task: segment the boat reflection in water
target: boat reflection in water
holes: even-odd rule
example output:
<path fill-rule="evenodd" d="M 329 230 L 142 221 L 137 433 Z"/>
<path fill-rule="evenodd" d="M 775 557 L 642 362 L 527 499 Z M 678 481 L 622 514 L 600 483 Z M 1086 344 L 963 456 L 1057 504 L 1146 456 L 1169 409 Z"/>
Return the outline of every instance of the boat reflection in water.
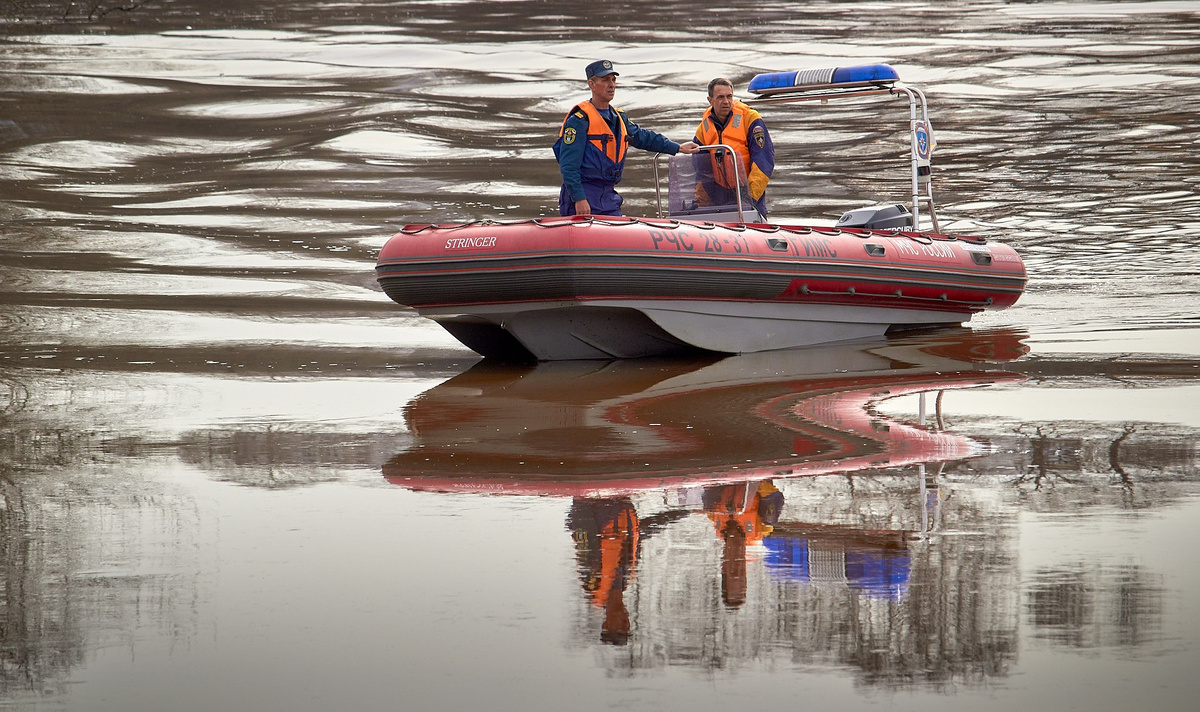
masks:
<path fill-rule="evenodd" d="M 1026 350 L 1016 332 L 953 330 L 937 338 L 890 340 L 869 348 L 825 347 L 741 355 L 714 361 L 664 361 L 648 360 L 543 362 L 536 365 L 504 365 L 485 361 L 413 399 L 404 412 L 417 444 L 392 458 L 383 469 L 390 482 L 423 490 L 550 495 L 601 496 L 675 486 L 755 481 L 767 478 L 830 473 L 962 458 L 977 452 L 980 444 L 960 435 L 881 417 L 872 405 L 895 397 L 1020 380 L 1020 376 L 998 370 L 995 364 L 1020 357 Z"/>
<path fill-rule="evenodd" d="M 719 667 L 778 647 L 777 634 L 792 637 L 792 659 L 845 663 L 872 646 L 908 655 L 886 641 L 899 635 L 915 646 L 929 645 L 920 624 L 910 620 L 905 631 L 891 630 L 889 606 L 909 605 L 915 551 L 941 523 L 939 477 L 944 465 L 987 453 L 987 443 L 943 428 L 942 392 L 1021 381 L 1002 365 L 1027 353 L 1020 332 L 953 330 L 883 341 L 859 348 L 842 346 L 744 355 L 703 362 L 636 361 L 543 363 L 533 366 L 479 365 L 415 398 L 405 410 L 415 443 L 385 464 L 384 475 L 393 484 L 420 491 L 570 496 L 566 527 L 574 540 L 583 604 L 576 639 L 623 646 L 629 656 L 613 665 L 632 669 L 680 662 Z M 1004 621 L 986 625 L 988 642 L 962 641 L 963 646 L 998 645 L 985 667 L 1006 656 L 1017 615 L 1005 605 Z M 916 418 L 888 417 L 877 406 L 897 397 L 911 397 Z M 962 563 L 960 576 L 974 576 L 997 553 L 989 549 Z M 827 619 L 828 615 L 857 617 L 858 625 Z M 937 639 L 956 638 L 955 631 L 940 631 Z M 799 631 L 806 619 L 817 628 Z"/>

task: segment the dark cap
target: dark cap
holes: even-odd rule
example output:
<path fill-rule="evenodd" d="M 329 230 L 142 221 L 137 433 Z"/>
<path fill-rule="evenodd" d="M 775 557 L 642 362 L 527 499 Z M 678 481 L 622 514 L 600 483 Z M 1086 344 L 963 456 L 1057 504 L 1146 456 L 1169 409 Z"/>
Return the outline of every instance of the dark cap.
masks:
<path fill-rule="evenodd" d="M 608 60 L 599 60 L 589 64 L 586 68 L 586 78 L 589 80 L 594 77 L 601 77 L 609 75 L 620 75 L 613 67 L 612 62 Z"/>

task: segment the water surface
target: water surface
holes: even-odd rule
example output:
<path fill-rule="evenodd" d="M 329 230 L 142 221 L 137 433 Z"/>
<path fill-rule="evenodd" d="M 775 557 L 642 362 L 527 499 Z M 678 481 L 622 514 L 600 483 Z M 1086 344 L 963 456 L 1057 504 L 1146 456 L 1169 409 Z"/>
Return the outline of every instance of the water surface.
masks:
<path fill-rule="evenodd" d="M 1200 560 L 1188 544 L 1200 535 L 1197 282 L 1200 217 L 1194 89 L 1200 81 L 1200 14 L 1191 3 L 775 3 L 701 11 L 691 2 L 628 3 L 625 11 L 560 2 L 358 2 L 165 3 L 91 18 L 53 1 L 0 7 L 0 643 L 0 703 L 17 709 L 146 710 L 642 708 L 683 709 L 825 704 L 836 708 L 1190 710 L 1200 689 Z M 886 61 L 929 95 L 937 141 L 935 187 L 942 227 L 1012 244 L 1026 257 L 1030 289 L 1014 309 L 978 316 L 970 327 L 858 345 L 697 361 L 502 367 L 483 363 L 432 324 L 388 302 L 373 282 L 373 254 L 401 224 L 544 216 L 555 211 L 559 179 L 549 146 L 565 111 L 585 95 L 582 66 L 604 56 L 622 71 L 616 102 L 641 123 L 681 140 L 692 136 L 709 78 L 728 75 L 740 91 L 756 72 Z M 781 153 L 771 190 L 773 213 L 831 220 L 850 207 L 905 200 L 903 106 L 860 103 L 765 114 Z M 630 215 L 654 213 L 649 155 L 633 155 L 621 189 Z"/>

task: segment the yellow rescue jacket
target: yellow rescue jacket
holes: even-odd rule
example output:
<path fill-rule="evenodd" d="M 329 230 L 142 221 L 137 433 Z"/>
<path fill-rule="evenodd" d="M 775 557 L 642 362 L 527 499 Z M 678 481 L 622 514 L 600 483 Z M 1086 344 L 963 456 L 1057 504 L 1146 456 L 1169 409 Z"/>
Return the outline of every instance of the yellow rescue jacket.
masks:
<path fill-rule="evenodd" d="M 713 110 L 711 106 L 707 109 L 696 131 L 696 137 L 702 145 L 724 144 L 730 146 L 741 160 L 741 182 L 748 187 L 751 197 L 757 201 L 765 191 L 771 177 L 752 164 L 749 143 L 751 125 L 762 118 L 758 111 L 739 101 L 735 101 L 729 118 L 723 130 L 718 128 L 712 118 Z M 731 190 L 735 187 L 734 165 L 731 156 L 726 155 L 719 159 L 716 151 L 709 151 L 713 176 L 718 185 Z"/>

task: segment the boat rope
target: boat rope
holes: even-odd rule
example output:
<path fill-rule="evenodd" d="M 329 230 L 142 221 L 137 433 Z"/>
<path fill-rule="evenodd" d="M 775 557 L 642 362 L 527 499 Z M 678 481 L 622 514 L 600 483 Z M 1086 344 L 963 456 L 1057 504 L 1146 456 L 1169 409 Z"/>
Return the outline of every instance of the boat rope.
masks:
<path fill-rule="evenodd" d="M 646 225 L 657 228 L 677 229 L 681 224 L 680 220 L 670 219 L 657 221 L 653 221 L 650 219 L 641 219 L 641 222 Z"/>
<path fill-rule="evenodd" d="M 453 231 L 473 227 L 485 227 L 495 225 L 517 225 L 530 224 L 538 227 L 549 228 L 592 224 L 610 226 L 644 225 L 657 229 L 679 229 L 685 227 L 696 227 L 706 230 L 725 229 L 738 232 L 752 231 L 765 234 L 783 232 L 799 235 L 835 236 L 845 234 L 865 239 L 879 236 L 902 237 L 924 245 L 938 241 L 986 244 L 986 237 L 952 235 L 924 232 L 909 232 L 898 228 L 882 229 L 848 228 L 809 226 L 793 226 L 759 223 L 717 223 L 705 221 L 683 221 L 671 218 L 661 219 L 613 216 L 616 219 L 605 219 L 609 216 L 563 216 L 546 218 L 534 218 L 510 221 L 500 221 L 485 219 L 456 224 L 413 224 L 402 227 L 399 232 L 406 235 L 414 235 L 429 230 Z"/>

